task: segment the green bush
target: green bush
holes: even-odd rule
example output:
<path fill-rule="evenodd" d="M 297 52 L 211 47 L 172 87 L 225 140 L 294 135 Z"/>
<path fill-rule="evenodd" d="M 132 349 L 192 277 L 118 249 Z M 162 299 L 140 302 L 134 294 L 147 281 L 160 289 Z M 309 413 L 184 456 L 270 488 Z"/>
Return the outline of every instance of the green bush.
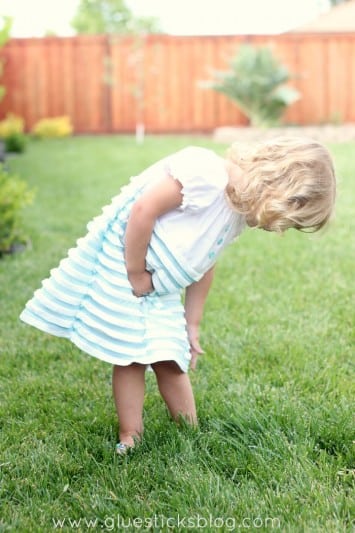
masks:
<path fill-rule="evenodd" d="M 25 151 L 26 145 L 26 138 L 24 134 L 20 133 L 13 133 L 4 138 L 5 148 L 6 152 L 18 153 L 22 153 Z"/>
<path fill-rule="evenodd" d="M 27 239 L 23 232 L 21 225 L 21 210 L 33 200 L 33 192 L 29 189 L 27 183 L 15 176 L 5 171 L 4 167 L 0 164 L 0 256 L 13 250 L 15 245 L 25 244 Z"/>
<path fill-rule="evenodd" d="M 7 16 L 2 16 L 2 24 L 0 28 L 0 49 L 4 46 L 9 39 L 10 37 L 10 33 L 12 25 L 12 18 Z M 0 101 L 1 101 L 6 93 L 6 89 L 4 86 L 0 85 Z M 2 76 L 3 70 L 3 65 L 4 61 L 0 58 L 0 77 Z"/>
<path fill-rule="evenodd" d="M 26 145 L 26 138 L 24 134 L 24 119 L 16 115 L 9 113 L 4 120 L 0 121 L 0 139 L 4 140 L 5 148 L 6 152 L 15 152 L 20 153 L 24 152 Z"/>
<path fill-rule="evenodd" d="M 278 125 L 285 108 L 299 98 L 299 93 L 292 88 L 285 85 L 291 77 L 287 68 L 274 57 L 269 47 L 254 47 L 250 45 L 242 45 L 230 62 L 230 71 L 213 71 L 213 80 L 204 84 L 205 87 L 211 88 L 224 94 L 236 102 L 249 119 L 252 126 L 273 126 Z"/>

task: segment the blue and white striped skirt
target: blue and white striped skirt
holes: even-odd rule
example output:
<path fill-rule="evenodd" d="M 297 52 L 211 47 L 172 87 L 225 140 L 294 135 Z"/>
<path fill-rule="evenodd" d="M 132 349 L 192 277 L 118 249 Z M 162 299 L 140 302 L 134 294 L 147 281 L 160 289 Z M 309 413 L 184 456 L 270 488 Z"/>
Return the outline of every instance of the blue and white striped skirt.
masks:
<path fill-rule="evenodd" d="M 181 289 L 194 281 L 194 272 L 186 272 L 166 247 L 162 239 L 154 233 L 148 250 L 147 265 L 152 272 L 155 291 L 148 296 L 134 297 L 127 275 L 124 258 L 124 233 L 130 209 L 137 195 L 129 195 L 129 191 L 115 197 L 110 205 L 103 208 L 102 214 L 89 223 L 87 235 L 76 242 L 77 246 L 70 249 L 66 258 L 61 261 L 58 267 L 51 270 L 50 277 L 42 282 L 42 287 L 35 292 L 20 316 L 22 321 L 50 334 L 69 339 L 83 351 L 108 363 L 126 366 L 134 362 L 148 365 L 159 361 L 174 360 L 185 373 L 188 369 L 190 358 L 190 349 L 187 336 L 183 305 L 181 301 Z"/>

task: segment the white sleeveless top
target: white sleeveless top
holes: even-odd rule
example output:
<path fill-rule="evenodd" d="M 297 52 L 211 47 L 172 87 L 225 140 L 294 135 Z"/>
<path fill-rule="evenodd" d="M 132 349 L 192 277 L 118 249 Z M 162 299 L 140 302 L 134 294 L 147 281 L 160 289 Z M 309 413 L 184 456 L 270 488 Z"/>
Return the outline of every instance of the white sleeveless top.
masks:
<path fill-rule="evenodd" d="M 232 210 L 225 199 L 225 188 L 228 182 L 228 176 L 225 165 L 225 159 L 219 156 L 211 150 L 205 148 L 190 146 L 179 151 L 159 161 L 147 169 L 134 179 L 132 184 L 151 183 L 169 174 L 182 184 L 183 201 L 181 206 L 165 214 L 157 219 L 154 231 L 182 265 L 191 268 L 199 273 L 199 278 L 212 266 L 223 249 L 240 235 L 246 225 L 244 216 Z"/>

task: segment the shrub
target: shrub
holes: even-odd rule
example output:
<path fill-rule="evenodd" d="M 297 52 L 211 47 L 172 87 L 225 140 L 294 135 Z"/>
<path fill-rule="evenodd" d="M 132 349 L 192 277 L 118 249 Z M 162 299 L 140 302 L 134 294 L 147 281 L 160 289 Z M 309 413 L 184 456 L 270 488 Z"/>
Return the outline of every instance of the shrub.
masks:
<path fill-rule="evenodd" d="M 27 239 L 22 230 L 21 225 L 21 210 L 33 200 L 33 193 L 24 181 L 13 175 L 5 171 L 4 167 L 0 164 L 0 256 L 13 250 L 16 245 L 26 243 Z"/>
<path fill-rule="evenodd" d="M 6 118 L 0 122 L 0 138 L 3 139 L 5 146 L 5 150 L 8 152 L 15 152 L 22 153 L 25 149 L 26 143 L 26 139 L 23 133 L 24 129 L 24 120 L 20 117 L 13 114 L 8 114 Z"/>
<path fill-rule="evenodd" d="M 10 37 L 10 33 L 12 25 L 12 18 L 7 16 L 1 17 L 2 19 L 3 24 L 0 30 L 0 49 L 4 46 L 9 39 Z M 6 92 L 6 90 L 4 86 L 0 85 L 0 101 L 2 100 Z M 3 61 L 4 60 L 0 59 L 0 77 L 1 77 L 3 70 Z"/>
<path fill-rule="evenodd" d="M 47 138 L 66 137 L 72 135 L 73 128 L 69 116 L 61 116 L 63 117 L 46 118 L 39 121 L 33 126 L 32 132 L 35 137 L 42 138 Z"/>
<path fill-rule="evenodd" d="M 236 102 L 249 119 L 252 126 L 273 126 L 278 124 L 285 108 L 299 98 L 299 92 L 285 85 L 291 77 L 287 68 L 276 59 L 269 47 L 261 47 L 257 48 L 250 45 L 243 45 L 230 62 L 230 71 L 213 71 L 213 80 L 204 84 L 205 87 L 211 88 L 226 95 Z"/>
<path fill-rule="evenodd" d="M 26 147 L 26 136 L 20 133 L 12 133 L 4 139 L 6 152 L 20 153 L 24 152 L 24 151 Z"/>
<path fill-rule="evenodd" d="M 0 121 L 0 137 L 4 139 L 13 134 L 22 134 L 24 131 L 24 121 L 22 118 L 11 113 L 9 113 L 4 120 Z"/>

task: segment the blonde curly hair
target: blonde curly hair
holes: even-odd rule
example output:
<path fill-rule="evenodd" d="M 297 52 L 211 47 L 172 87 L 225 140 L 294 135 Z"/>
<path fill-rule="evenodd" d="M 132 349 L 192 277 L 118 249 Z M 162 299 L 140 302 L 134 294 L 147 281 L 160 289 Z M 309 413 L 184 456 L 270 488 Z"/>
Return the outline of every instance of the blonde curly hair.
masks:
<path fill-rule="evenodd" d="M 244 215 L 249 226 L 281 233 L 290 228 L 300 230 L 317 231 L 327 223 L 333 213 L 336 191 L 336 179 L 331 157 L 327 149 L 315 140 L 295 137 L 280 137 L 253 145 L 235 143 L 231 146 L 227 154 L 231 171 L 229 183 L 226 188 L 226 195 L 233 208 Z M 236 164 L 242 171 L 232 172 Z"/>

